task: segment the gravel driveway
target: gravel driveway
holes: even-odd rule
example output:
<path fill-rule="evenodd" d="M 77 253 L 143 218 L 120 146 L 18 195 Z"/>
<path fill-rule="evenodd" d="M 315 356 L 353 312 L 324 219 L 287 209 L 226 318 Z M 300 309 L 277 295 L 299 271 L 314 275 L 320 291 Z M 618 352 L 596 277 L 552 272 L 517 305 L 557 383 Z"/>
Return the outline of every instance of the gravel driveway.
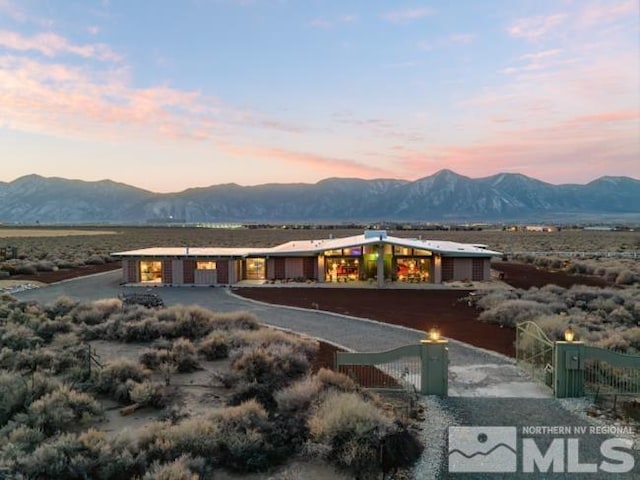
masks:
<path fill-rule="evenodd" d="M 537 474 L 513 473 L 491 474 L 474 473 L 464 474 L 448 473 L 447 427 L 454 425 L 463 426 L 513 426 L 521 432 L 522 427 L 537 426 L 588 426 L 587 420 L 565 409 L 561 402 L 550 397 L 550 392 L 532 381 L 507 358 L 457 342 L 449 342 L 450 372 L 450 396 L 442 399 L 431 397 L 424 397 L 427 417 L 422 431 L 427 450 L 416 470 L 418 479 L 441 478 L 571 478 L 608 478 L 606 473 Z M 236 297 L 224 288 L 161 287 L 153 290 L 168 304 L 198 304 L 216 311 L 246 310 L 255 313 L 262 323 L 292 330 L 325 340 L 355 351 L 372 351 L 387 350 L 418 341 L 425 334 L 413 330 L 324 312 L 272 306 Z M 119 284 L 122 272 L 116 271 L 67 281 L 41 288 L 17 293 L 18 298 L 49 302 L 63 294 L 79 300 L 91 300 L 115 296 L 123 289 Z M 580 462 L 593 462 L 601 460 L 599 449 L 604 435 L 587 435 L 579 438 Z M 555 437 L 530 435 L 543 444 L 547 444 Z M 640 478 L 636 467 L 634 473 L 615 476 L 619 478 Z M 522 468 L 518 459 L 518 472 Z"/>

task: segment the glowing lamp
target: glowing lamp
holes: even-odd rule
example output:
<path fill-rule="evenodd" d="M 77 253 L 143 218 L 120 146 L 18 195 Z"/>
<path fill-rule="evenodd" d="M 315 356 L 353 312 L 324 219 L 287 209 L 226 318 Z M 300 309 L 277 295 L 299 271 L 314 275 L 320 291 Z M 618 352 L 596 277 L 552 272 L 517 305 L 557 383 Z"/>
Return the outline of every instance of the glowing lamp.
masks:
<path fill-rule="evenodd" d="M 439 341 L 441 337 L 441 333 L 439 329 L 440 328 L 434 327 L 429 330 L 428 335 L 428 339 L 431 341 L 435 342 Z"/>
<path fill-rule="evenodd" d="M 575 332 L 570 325 L 564 330 L 563 334 L 565 341 L 570 343 L 574 341 L 575 337 Z"/>

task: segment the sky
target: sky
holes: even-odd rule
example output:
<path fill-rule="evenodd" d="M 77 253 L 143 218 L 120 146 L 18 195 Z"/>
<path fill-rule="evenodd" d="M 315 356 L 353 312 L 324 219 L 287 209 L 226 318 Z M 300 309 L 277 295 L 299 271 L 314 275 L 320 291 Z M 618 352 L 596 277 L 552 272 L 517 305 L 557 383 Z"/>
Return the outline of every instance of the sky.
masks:
<path fill-rule="evenodd" d="M 636 0 L 457 0 L 453 1 L 351 0 L 0 0 L 0 182 L 31 174 L 90 180 L 110 179 L 154 191 L 169 192 L 218 184 L 311 183 L 330 177 L 421 179 L 445 168 L 476 179 L 505 172 L 524 174 L 553 184 L 586 183 L 604 175 L 640 177 L 640 2 Z"/>

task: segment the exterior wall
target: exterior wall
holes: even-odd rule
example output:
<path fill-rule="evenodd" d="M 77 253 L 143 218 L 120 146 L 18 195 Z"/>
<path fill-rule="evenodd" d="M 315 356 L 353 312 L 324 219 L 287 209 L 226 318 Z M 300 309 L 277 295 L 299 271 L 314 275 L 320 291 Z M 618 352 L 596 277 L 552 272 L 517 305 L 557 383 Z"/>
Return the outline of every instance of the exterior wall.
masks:
<path fill-rule="evenodd" d="M 473 268 L 472 258 L 455 257 L 453 260 L 453 280 L 457 281 L 466 280 L 472 280 L 472 274 Z"/>
<path fill-rule="evenodd" d="M 303 258 L 285 258 L 285 275 L 287 279 L 291 279 L 300 278 L 304 276 L 303 263 Z"/>
<path fill-rule="evenodd" d="M 486 258 L 472 258 L 472 281 L 482 281 L 490 279 L 490 259 Z"/>
<path fill-rule="evenodd" d="M 173 280 L 172 284 L 180 285 L 184 283 L 184 269 L 183 260 L 174 259 L 172 260 Z"/>
<path fill-rule="evenodd" d="M 168 259 L 166 259 L 162 261 L 162 283 L 165 284 L 173 284 L 173 276 L 172 261 Z"/>
<path fill-rule="evenodd" d="M 195 273 L 196 260 L 186 259 L 183 262 L 183 284 L 195 284 L 195 277 L 194 273 Z"/>
<path fill-rule="evenodd" d="M 228 284 L 234 284 L 238 282 L 242 277 L 242 261 L 238 260 L 230 260 L 226 263 L 228 263 Z"/>
<path fill-rule="evenodd" d="M 303 260 L 303 277 L 306 279 L 317 279 L 316 268 L 317 263 L 315 257 L 304 257 Z"/>
<path fill-rule="evenodd" d="M 230 283 L 229 280 L 229 261 L 221 260 L 216 262 L 217 279 L 217 283 L 226 284 Z"/>
<path fill-rule="evenodd" d="M 203 285 L 213 285 L 217 284 L 217 270 L 200 270 L 196 269 L 194 272 L 194 284 Z"/>
<path fill-rule="evenodd" d="M 139 283 L 139 264 L 138 260 L 128 259 L 123 259 L 122 263 L 123 283 Z"/>
<path fill-rule="evenodd" d="M 441 272 L 442 270 L 441 279 L 442 282 L 449 281 L 453 281 L 455 277 L 454 276 L 454 258 L 450 257 L 441 257 Z"/>

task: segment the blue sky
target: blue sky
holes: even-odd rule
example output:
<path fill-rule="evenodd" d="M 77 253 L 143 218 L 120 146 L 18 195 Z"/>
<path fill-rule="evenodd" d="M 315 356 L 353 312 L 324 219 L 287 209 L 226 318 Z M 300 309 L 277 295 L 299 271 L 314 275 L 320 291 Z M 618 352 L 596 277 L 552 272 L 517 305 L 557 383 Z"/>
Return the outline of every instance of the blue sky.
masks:
<path fill-rule="evenodd" d="M 10 181 L 27 173 L 93 180 L 109 178 L 156 191 L 177 191 L 188 187 L 233 182 L 244 185 L 278 182 L 314 182 L 327 177 L 393 178 L 418 179 L 445 168 L 476 178 L 503 172 L 519 172 L 552 183 L 585 183 L 605 174 L 640 177 L 640 83 L 639 8 L 637 0 L 527 0 L 438 2 L 293 0 L 75 1 L 0 0 L 0 181 Z"/>

